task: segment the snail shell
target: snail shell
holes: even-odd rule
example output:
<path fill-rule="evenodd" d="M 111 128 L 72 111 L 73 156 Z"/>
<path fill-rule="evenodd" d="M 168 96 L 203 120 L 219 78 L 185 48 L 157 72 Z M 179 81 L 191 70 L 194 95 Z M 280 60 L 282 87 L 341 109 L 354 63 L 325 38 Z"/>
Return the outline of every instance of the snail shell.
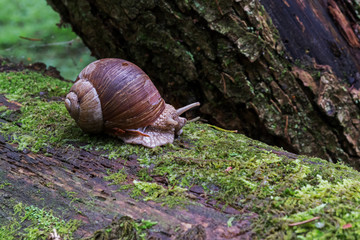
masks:
<path fill-rule="evenodd" d="M 98 60 L 90 64 L 81 71 L 65 100 L 65 105 L 71 116 L 83 131 L 91 133 L 97 133 L 104 132 L 118 136 L 127 143 L 140 144 L 149 147 L 153 147 L 165 144 L 173 141 L 175 136 L 181 134 L 181 129 L 186 123 L 186 119 L 179 117 L 183 112 L 195 106 L 199 106 L 199 103 L 195 103 L 188 106 L 177 111 L 170 105 L 165 103 L 158 91 L 148 76 L 138 67 L 134 64 L 125 60 L 113 58 L 107 58 Z"/>

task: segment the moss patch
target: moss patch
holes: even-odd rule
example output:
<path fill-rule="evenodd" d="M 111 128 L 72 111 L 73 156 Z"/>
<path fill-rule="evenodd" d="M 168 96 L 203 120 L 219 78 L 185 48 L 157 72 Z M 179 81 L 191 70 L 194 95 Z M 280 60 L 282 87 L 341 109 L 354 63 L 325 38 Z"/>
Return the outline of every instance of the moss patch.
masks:
<path fill-rule="evenodd" d="M 186 198 L 186 194 L 185 194 L 188 190 L 184 188 L 178 186 L 174 186 L 166 188 L 156 183 L 152 182 L 146 182 L 134 180 L 133 182 L 134 186 L 132 193 L 132 196 L 136 198 L 140 198 L 145 201 L 149 201 L 149 200 L 157 202 L 161 202 L 171 207 L 185 204 L 190 202 Z M 144 193 L 146 194 L 144 197 Z"/>
<path fill-rule="evenodd" d="M 86 238 L 86 240 L 101 239 L 105 240 L 116 239 L 138 240 L 139 239 L 143 240 L 146 239 L 146 230 L 152 227 L 158 223 L 147 220 L 135 221 L 129 217 L 125 216 L 118 219 L 114 219 L 112 223 L 104 229 L 95 232 L 92 237 Z"/>
<path fill-rule="evenodd" d="M 72 239 L 72 235 L 79 226 L 81 221 L 76 220 L 72 220 L 66 221 L 59 218 L 53 215 L 51 211 L 47 211 L 44 209 L 40 209 L 34 206 L 27 206 L 21 203 L 14 206 L 14 211 L 13 215 L 10 219 L 8 224 L 2 225 L 0 228 L 0 239 L 5 239 L 9 240 L 16 239 L 26 239 L 30 240 L 47 239 L 56 229 L 56 233 L 60 235 L 62 239 Z"/>
<path fill-rule="evenodd" d="M 120 187 L 131 186 L 133 195 L 143 200 L 159 201 L 170 205 L 184 203 L 190 188 L 194 186 L 201 187 L 208 198 L 240 210 L 245 209 L 250 210 L 258 215 L 252 226 L 259 238 L 289 239 L 294 238 L 310 239 L 335 237 L 339 239 L 359 238 L 360 211 L 357 207 L 360 202 L 360 177 L 358 172 L 344 165 L 329 163 L 321 159 L 302 156 L 296 156 L 241 135 L 222 131 L 200 123 L 190 123 L 185 126 L 183 135 L 171 145 L 149 149 L 139 146 L 125 145 L 119 140 L 105 136 L 88 135 L 81 132 L 67 113 L 63 102 L 58 100 L 65 96 L 71 84 L 34 73 L 0 73 L 0 90 L 8 99 L 22 103 L 22 105 L 16 119 L 2 124 L 0 133 L 18 145 L 19 149 L 29 148 L 33 151 L 42 151 L 46 153 L 48 147 L 78 147 L 99 152 L 111 159 L 121 158 L 127 159 L 131 156 L 136 156 L 140 166 L 136 174 L 139 179 L 128 181 L 126 170 L 116 173 L 109 172 L 109 184 L 116 184 Z M 163 176 L 166 180 L 166 184 L 162 185 L 154 181 L 153 176 Z M 315 217 L 321 217 L 310 222 L 291 227 L 291 223 L 298 223 Z M 1 109 L 1 117 L 8 115 L 13 111 Z M 1 183 L 4 188 L 7 183 Z M 231 222 L 236 222 L 236 216 Z"/>

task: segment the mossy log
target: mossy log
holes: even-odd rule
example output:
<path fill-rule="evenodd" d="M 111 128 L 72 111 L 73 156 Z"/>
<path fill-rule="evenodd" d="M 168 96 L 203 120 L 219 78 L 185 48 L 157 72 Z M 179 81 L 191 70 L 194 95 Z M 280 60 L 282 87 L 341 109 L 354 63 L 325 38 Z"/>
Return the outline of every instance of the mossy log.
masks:
<path fill-rule="evenodd" d="M 184 208 L 170 208 L 154 202 L 146 202 L 133 199 L 125 192 L 116 192 L 119 186 L 111 185 L 104 178 L 109 171 L 125 170 L 128 179 L 137 179 L 135 174 L 141 168 L 135 157 L 125 160 L 112 161 L 96 152 L 89 152 L 78 148 L 72 149 L 54 149 L 48 148 L 46 154 L 40 153 L 36 154 L 28 150 L 20 151 L 16 149 L 17 145 L 10 145 L 0 134 L 0 184 L 7 183 L 0 190 L 1 215 L 0 219 L 1 226 L 7 225 L 7 221 L 12 215 L 14 203 L 22 202 L 27 205 L 35 205 L 40 208 L 51 210 L 64 219 L 76 219 L 81 221 L 82 226 L 77 230 L 75 238 L 82 238 L 89 237 L 94 233 L 95 239 L 108 239 L 99 237 L 107 234 L 100 230 L 111 224 L 117 226 L 123 223 L 121 216 L 127 216 L 137 220 L 145 219 L 157 222 L 152 233 L 147 236 L 156 239 L 170 239 L 176 237 L 180 239 L 198 228 L 200 238 L 187 238 L 191 239 L 212 239 L 205 236 L 212 236 L 218 239 L 233 235 L 232 231 L 240 231 L 240 226 L 249 229 L 240 235 L 251 236 L 250 227 L 252 216 L 238 226 L 229 229 L 226 222 L 234 214 L 239 214 L 238 210 L 228 206 L 221 210 L 222 204 L 211 203 L 194 205 Z M 203 202 L 207 201 L 202 190 L 188 192 L 196 201 Z M 127 236 L 121 231 L 113 239 L 138 239 L 135 231 L 129 231 Z"/>
<path fill-rule="evenodd" d="M 123 158 L 109 159 L 109 150 L 83 150 L 84 142 L 72 141 L 74 131 L 70 129 L 61 138 L 69 143 L 61 146 L 48 139 L 64 130 L 59 124 L 48 118 L 52 113 L 45 109 L 49 102 L 64 109 L 64 95 L 49 97 L 54 90 L 65 86 L 68 91 L 71 83 L 35 75 L 31 77 L 26 72 L 18 74 L 1 74 L 0 79 L 0 122 L 2 129 L 0 133 L 0 220 L 0 238 L 15 239 L 34 239 L 20 231 L 13 233 L 10 226 L 15 219 L 14 211 L 18 203 L 51 211 L 65 220 L 75 219 L 80 221 L 81 225 L 73 237 L 77 239 L 145 239 L 141 236 L 147 228 L 141 229 L 141 220 L 152 220 L 156 225 L 147 235 L 147 239 L 198 239 L 227 238 L 233 236 L 251 237 L 250 224 L 255 215 L 251 214 L 237 226 L 229 227 L 227 223 L 230 216 L 241 212 L 221 201 L 210 200 L 201 186 L 194 186 L 181 197 L 184 201 L 187 197 L 193 204 L 176 208 L 163 205 L 153 201 L 143 201 L 141 197 L 136 198 L 129 196 L 129 191 L 119 191 L 119 184 L 126 185 L 135 179 L 139 179 L 138 174 L 142 168 L 138 160 L 141 154 L 131 153 L 122 153 Z M 51 126 L 46 135 L 41 136 L 41 122 L 34 116 L 36 121 L 29 125 L 22 120 L 29 114 L 23 108 L 34 106 L 37 110 L 42 111 L 33 114 L 43 114 L 44 125 Z M 16 65 L 3 62 L 1 70 L 6 71 L 34 69 L 42 71 L 45 75 L 54 75 L 42 63 L 30 66 Z M 153 179 L 152 183 L 169 189 L 176 186 L 169 186 L 165 176 L 149 175 Z M 116 144 L 122 145 L 124 151 L 130 151 L 119 139 L 111 144 L 116 148 Z M 116 176 L 117 171 L 125 175 L 122 183 Z M 24 83 L 31 89 L 36 88 L 35 92 L 30 93 L 19 81 Z M 34 146 L 42 140 L 47 141 L 39 148 Z M 19 96 L 18 88 L 22 89 L 20 95 L 28 95 L 26 99 Z M 22 222 L 29 217 L 24 217 L 18 224 L 24 224 L 23 228 L 28 225 Z M 67 111 L 60 111 L 56 118 L 61 121 L 58 117 Z M 111 173 L 115 173 L 114 178 L 107 179 Z M 51 239 L 50 234 L 39 236 Z M 56 84 L 49 87 L 48 81 Z M 31 130 L 25 133 L 21 128 Z M 17 96 L 23 101 L 14 100 Z M 11 126 L 20 129 L 14 131 Z M 175 196 L 176 188 L 171 194 Z M 111 184 L 112 179 L 117 184 Z M 43 231 L 40 225 L 38 231 Z M 140 152 L 146 149 L 140 148 Z"/>
<path fill-rule="evenodd" d="M 344 161 L 360 169 L 359 106 L 359 41 L 358 37 L 359 25 L 359 17 L 356 11 L 359 7 L 356 1 L 283 1 L 249 0 L 239 1 L 225 0 L 201 1 L 189 0 L 171 1 L 167 0 L 117 1 L 78 0 L 74 1 L 56 0 L 48 0 L 49 4 L 59 13 L 62 19 L 61 25 L 69 24 L 89 48 L 96 58 L 117 57 L 129 60 L 141 67 L 152 79 L 166 101 L 177 107 L 196 101 L 203 103 L 200 109 L 201 116 L 210 122 L 229 129 L 236 129 L 250 137 L 282 147 L 292 152 L 317 156 L 336 162 Z"/>
<path fill-rule="evenodd" d="M 183 135 L 172 144 L 152 149 L 124 144 L 118 139 L 102 135 L 89 135 L 81 132 L 67 112 L 63 102 L 65 94 L 69 91 L 71 83 L 25 70 L 21 72 L 0 73 L 0 236 L 9 239 L 33 239 L 46 238 L 55 239 L 52 229 L 56 229 L 62 239 L 263 239 L 314 239 L 318 238 L 355 239 L 360 237 L 360 210 L 354 207 L 360 205 L 360 176 L 358 172 L 342 164 L 333 164 L 321 159 L 293 154 L 217 127 L 199 122 L 186 124 Z M 3 62 L 1 66 L 2 71 L 15 68 Z M 42 224 L 35 224 L 46 216 L 57 216 L 56 221 L 48 222 L 55 217 L 42 219 Z M 25 213 L 20 215 L 20 206 L 28 206 L 21 208 Z"/>

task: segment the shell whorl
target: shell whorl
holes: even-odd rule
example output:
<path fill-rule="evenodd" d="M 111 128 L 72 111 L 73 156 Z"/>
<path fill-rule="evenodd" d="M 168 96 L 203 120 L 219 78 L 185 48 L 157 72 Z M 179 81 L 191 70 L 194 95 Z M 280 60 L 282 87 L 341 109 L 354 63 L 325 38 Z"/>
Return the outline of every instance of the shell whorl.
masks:
<path fill-rule="evenodd" d="M 147 75 L 138 67 L 134 64 L 125 60 L 112 58 L 104 58 L 96 61 L 90 64 L 81 71 L 75 83 L 71 89 L 65 101 L 66 106 L 71 115 L 82 129 L 87 132 L 94 132 L 107 131 L 115 128 L 124 129 L 135 129 L 148 126 L 156 121 L 165 108 L 165 102 L 161 97 L 155 86 Z"/>
<path fill-rule="evenodd" d="M 154 122 L 165 109 L 165 103 L 155 86 L 147 75 L 138 67 L 134 64 L 125 60 L 119 59 L 108 58 L 98 60 L 92 63 L 79 74 L 79 78 L 84 79 L 89 79 L 98 93 L 101 105 L 105 129 L 119 128 L 122 129 L 134 129 L 147 126 Z"/>
<path fill-rule="evenodd" d="M 100 101 L 96 90 L 91 83 L 85 79 L 78 79 L 75 83 L 70 90 L 70 93 L 66 97 L 65 101 L 65 105 L 70 114 L 75 120 L 78 125 L 83 131 L 91 133 L 98 133 L 102 131 L 104 127 L 103 118 Z"/>

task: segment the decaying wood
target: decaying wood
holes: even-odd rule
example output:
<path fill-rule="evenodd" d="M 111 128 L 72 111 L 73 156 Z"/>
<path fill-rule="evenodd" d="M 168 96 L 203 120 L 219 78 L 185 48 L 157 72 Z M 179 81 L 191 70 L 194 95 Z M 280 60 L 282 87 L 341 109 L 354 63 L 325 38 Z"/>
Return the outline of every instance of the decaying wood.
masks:
<path fill-rule="evenodd" d="M 182 207 L 170 208 L 154 202 L 137 201 L 130 197 L 126 191 L 115 191 L 120 187 L 111 184 L 103 179 L 108 175 L 107 171 L 115 172 L 121 169 L 126 170 L 128 182 L 137 178 L 136 174 L 140 168 L 136 155 L 132 155 L 126 160 L 122 159 L 110 160 L 105 157 L 101 156 L 101 152 L 83 150 L 79 146 L 72 149 L 57 149 L 47 148 L 45 153 L 34 153 L 26 149 L 22 151 L 17 150 L 15 145 L 10 144 L 8 137 L 0 135 L 0 183 L 9 183 L 0 193 L 0 216 L 8 217 L 14 202 L 22 202 L 26 204 L 50 209 L 65 219 L 78 219 L 84 223 L 76 233 L 77 238 L 90 237 L 96 231 L 109 225 L 118 218 L 122 216 L 130 217 L 135 220 L 145 219 L 159 222 L 151 230 L 148 236 L 154 239 L 212 239 L 249 238 L 252 234 L 250 226 L 251 222 L 257 215 L 245 210 L 241 212 L 229 206 L 225 206 L 218 202 L 207 199 L 201 186 L 195 186 L 190 189 L 191 199 L 198 203 Z M 15 112 L 20 108 L 18 103 L 8 101 L 4 96 L 0 95 L 0 105 L 5 106 Z M 226 223 L 231 216 L 245 214 L 246 212 L 247 216 L 240 221 L 234 221 L 230 228 Z M 158 183 L 164 185 L 161 177 L 153 177 Z M 12 121 L 8 117 L 0 121 Z"/>
<path fill-rule="evenodd" d="M 89 237 L 93 232 L 110 224 L 114 217 L 124 215 L 136 219 L 150 219 L 158 222 L 150 236 L 155 236 L 164 239 L 170 239 L 176 237 L 180 237 L 192 228 L 197 228 L 199 224 L 204 227 L 204 236 L 210 236 L 220 239 L 235 236 L 251 236 L 251 232 L 243 232 L 244 228 L 250 229 L 251 220 L 255 215 L 247 220 L 241 221 L 229 228 L 226 221 L 234 214 L 241 214 L 230 206 L 222 210 L 219 206 L 215 207 L 212 203 L 188 206 L 184 208 L 169 208 L 157 203 L 136 201 L 122 192 L 115 192 L 117 187 L 111 186 L 103 178 L 106 174 L 107 169 L 120 169 L 125 168 L 128 173 L 138 167 L 136 159 L 125 161 L 111 161 L 96 154 L 77 149 L 73 150 L 51 150 L 47 153 L 52 153 L 51 157 L 38 154 L 18 152 L 1 137 L 0 150 L 0 174 L 2 182 L 9 182 L 10 186 L 3 190 L 1 196 L 1 202 L 4 207 L 1 211 L 12 212 L 7 208 L 6 201 L 7 197 L 29 204 L 34 204 L 53 210 L 65 218 L 78 219 L 84 222 L 77 232 L 78 237 Z M 205 202 L 200 192 L 192 191 L 194 199 Z M 66 193 L 75 193 L 76 198 L 85 200 L 72 202 Z M 41 200 L 38 198 L 46 198 Z"/>

